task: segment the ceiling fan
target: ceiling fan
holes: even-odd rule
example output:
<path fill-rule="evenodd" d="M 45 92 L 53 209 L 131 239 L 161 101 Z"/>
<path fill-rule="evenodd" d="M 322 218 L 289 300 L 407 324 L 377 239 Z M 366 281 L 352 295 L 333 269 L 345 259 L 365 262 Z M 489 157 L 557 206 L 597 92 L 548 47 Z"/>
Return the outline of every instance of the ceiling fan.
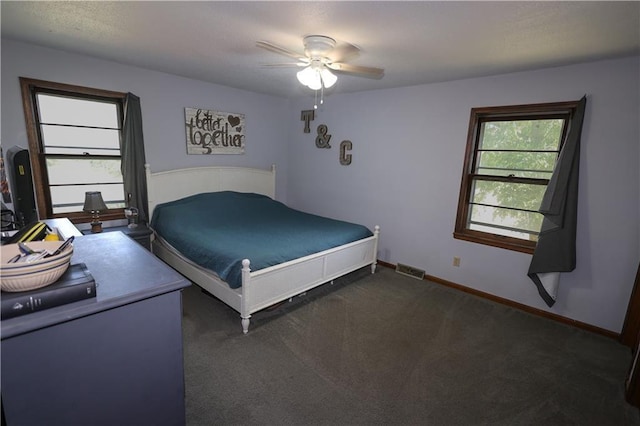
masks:
<path fill-rule="evenodd" d="M 315 91 L 333 86 L 337 80 L 337 76 L 332 71 L 378 79 L 384 75 L 384 69 L 348 64 L 347 61 L 359 55 L 359 49 L 354 45 L 342 42 L 339 46 L 334 39 L 323 35 L 310 35 L 303 38 L 304 50 L 304 55 L 266 41 L 257 41 L 256 46 L 272 52 L 287 56 L 297 61 L 292 63 L 266 64 L 266 66 L 283 67 L 304 67 L 297 75 L 298 80 L 304 85 Z"/>

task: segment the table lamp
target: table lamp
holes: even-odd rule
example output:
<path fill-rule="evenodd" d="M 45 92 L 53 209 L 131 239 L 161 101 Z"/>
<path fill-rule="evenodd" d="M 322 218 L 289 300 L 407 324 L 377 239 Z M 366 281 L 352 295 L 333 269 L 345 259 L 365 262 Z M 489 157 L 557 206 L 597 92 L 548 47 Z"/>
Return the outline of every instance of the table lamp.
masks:
<path fill-rule="evenodd" d="M 85 200 L 84 204 L 83 211 L 92 213 L 91 232 L 94 233 L 98 233 L 102 232 L 102 223 L 99 218 L 99 212 L 102 211 L 107 210 L 107 207 L 104 202 L 100 191 L 89 191 L 85 193 Z"/>

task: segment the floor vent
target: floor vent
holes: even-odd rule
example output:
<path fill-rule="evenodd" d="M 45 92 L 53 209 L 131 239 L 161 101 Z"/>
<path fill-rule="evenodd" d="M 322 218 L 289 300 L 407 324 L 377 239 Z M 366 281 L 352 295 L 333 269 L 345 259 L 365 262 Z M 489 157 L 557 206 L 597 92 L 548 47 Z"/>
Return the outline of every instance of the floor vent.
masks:
<path fill-rule="evenodd" d="M 424 270 L 423 270 L 406 265 L 399 263 L 398 263 L 396 267 L 396 272 L 405 275 L 418 279 L 422 280 L 424 278 L 425 272 Z"/>

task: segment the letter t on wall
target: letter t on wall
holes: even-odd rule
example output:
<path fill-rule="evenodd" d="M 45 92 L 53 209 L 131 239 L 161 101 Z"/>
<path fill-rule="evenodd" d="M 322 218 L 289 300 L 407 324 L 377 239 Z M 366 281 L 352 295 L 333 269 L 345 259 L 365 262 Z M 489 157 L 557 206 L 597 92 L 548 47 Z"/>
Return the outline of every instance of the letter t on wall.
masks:
<path fill-rule="evenodd" d="M 302 111 L 301 112 L 301 121 L 305 121 L 305 124 L 303 132 L 306 133 L 310 133 L 310 121 L 313 121 L 315 117 L 315 111 L 313 110 L 304 110 Z"/>

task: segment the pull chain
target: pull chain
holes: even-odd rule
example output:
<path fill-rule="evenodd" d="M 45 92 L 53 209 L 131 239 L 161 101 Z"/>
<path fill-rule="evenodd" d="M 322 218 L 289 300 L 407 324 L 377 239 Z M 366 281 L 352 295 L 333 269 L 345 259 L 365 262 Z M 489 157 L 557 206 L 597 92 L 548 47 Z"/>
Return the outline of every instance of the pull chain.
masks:
<path fill-rule="evenodd" d="M 317 109 L 318 107 L 318 100 L 317 102 L 318 96 L 318 91 L 316 88 L 314 96 L 314 109 Z M 320 105 L 324 104 L 323 103 L 323 100 L 324 84 L 322 84 L 321 87 L 320 92 Z"/>

